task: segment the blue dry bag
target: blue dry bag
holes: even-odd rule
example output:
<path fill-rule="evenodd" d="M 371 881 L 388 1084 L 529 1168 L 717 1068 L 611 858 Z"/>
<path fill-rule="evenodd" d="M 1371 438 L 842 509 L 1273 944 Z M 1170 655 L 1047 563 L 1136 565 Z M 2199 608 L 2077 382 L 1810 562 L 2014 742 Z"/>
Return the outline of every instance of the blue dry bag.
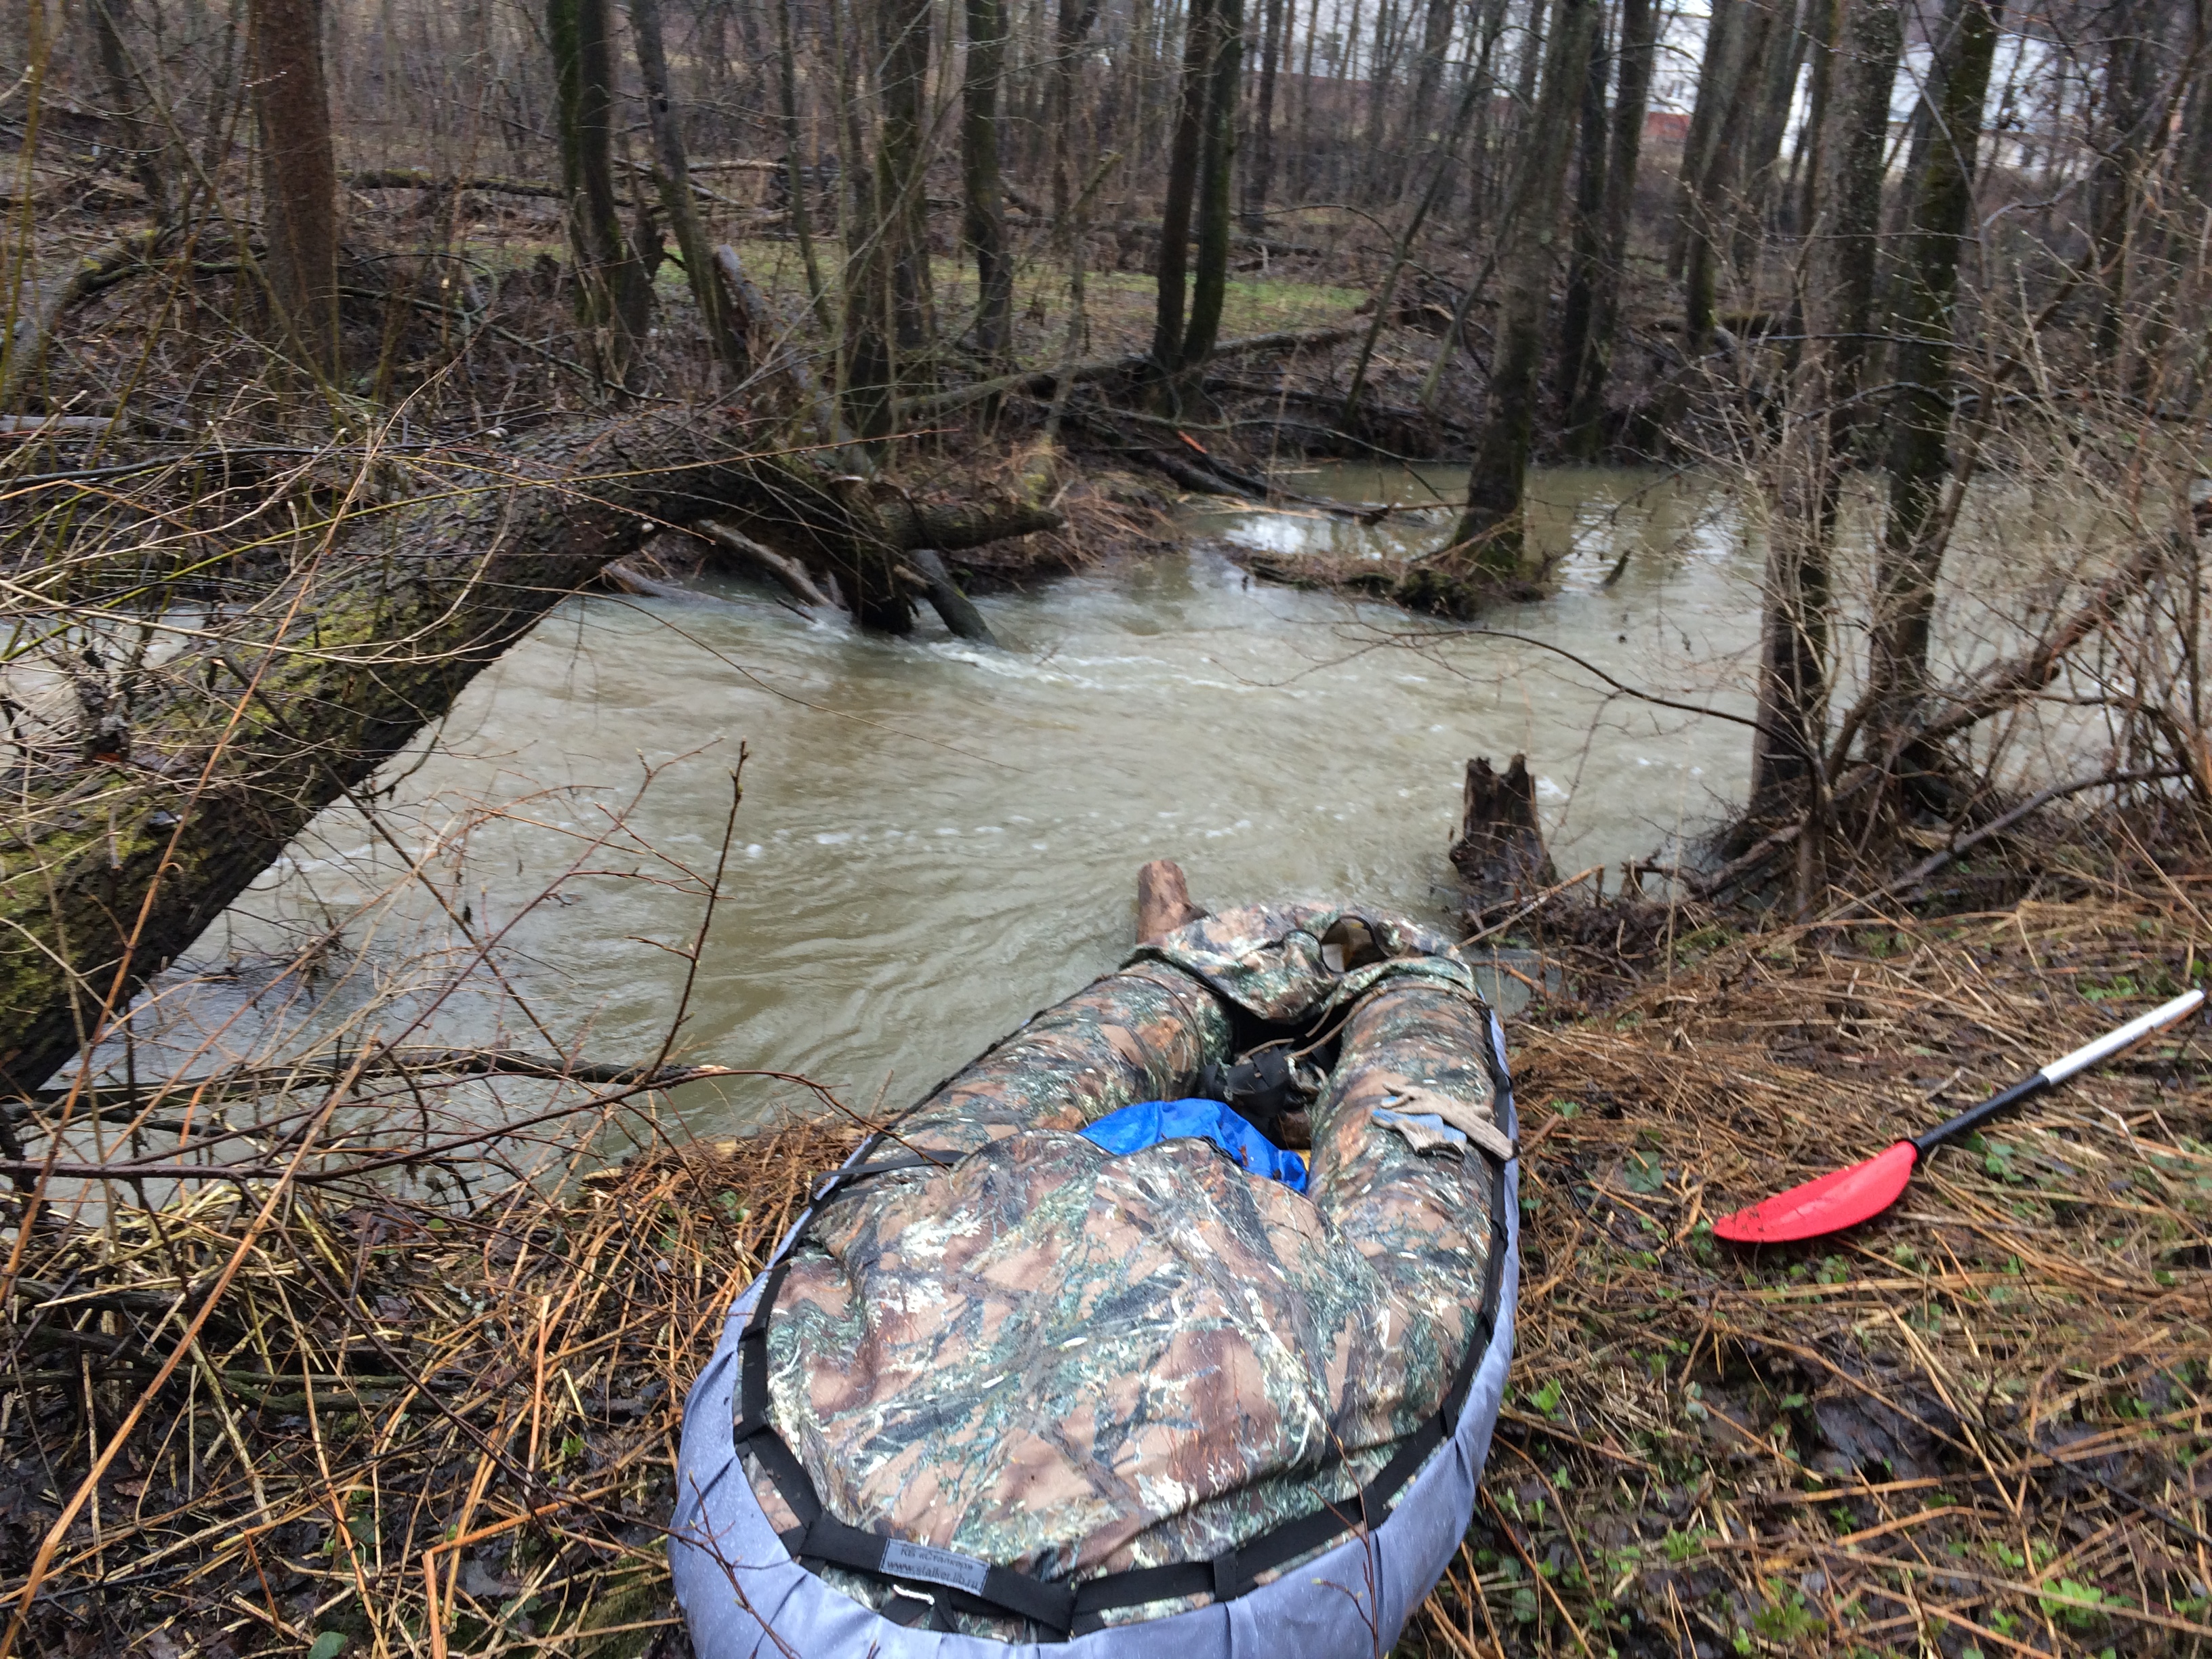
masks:
<path fill-rule="evenodd" d="M 1081 1131 L 1084 1137 L 1117 1156 L 1132 1153 L 1169 1139 L 1195 1137 L 1210 1142 L 1247 1170 L 1279 1182 L 1294 1192 L 1305 1193 L 1307 1179 L 1306 1164 L 1297 1154 L 1274 1146 L 1249 1122 L 1222 1101 L 1189 1097 L 1177 1100 L 1138 1102 L 1106 1115 Z"/>

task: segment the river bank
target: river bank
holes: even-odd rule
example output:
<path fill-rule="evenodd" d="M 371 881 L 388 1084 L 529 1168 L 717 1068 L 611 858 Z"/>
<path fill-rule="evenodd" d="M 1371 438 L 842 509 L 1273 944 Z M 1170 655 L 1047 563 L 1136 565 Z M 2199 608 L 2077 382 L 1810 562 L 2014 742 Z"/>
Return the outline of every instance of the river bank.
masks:
<path fill-rule="evenodd" d="M 2212 863 L 2117 854 L 2093 866 L 2047 842 L 2048 893 L 1995 912 L 1810 929 L 1698 912 L 1629 961 L 1557 932 L 1555 992 L 1508 1024 L 1522 1117 L 1523 1285 L 1513 1389 L 1468 1550 L 1406 1633 L 1401 1654 L 1845 1650 L 1926 1636 L 1941 1650 L 2177 1651 L 2204 1632 L 2201 1480 L 2212 1110 L 2193 1035 L 2139 1052 L 1935 1163 L 1897 1213 L 1842 1239 L 1745 1256 L 1711 1240 L 1712 1217 L 1936 1118 L 2197 976 Z M 684 1653 L 660 1554 L 678 1409 L 724 1307 L 857 1129 L 836 1115 L 741 1139 L 690 1139 L 665 1103 L 617 1106 L 601 1088 L 507 1144 L 507 1175 L 482 1165 L 439 1192 L 315 1168 L 313 1180 L 208 1186 L 147 1211 L 117 1188 L 100 1225 L 27 1234 L 15 1316 L 38 1355 L 0 1428 L 18 1493 L 4 1517 L 12 1559 L 28 1561 L 94 1457 L 106 1467 L 58 1545 L 31 1616 L 42 1650 L 125 1632 L 148 1653 Z M 143 1413 L 123 1419 L 183 1326 L 194 1340 Z"/>

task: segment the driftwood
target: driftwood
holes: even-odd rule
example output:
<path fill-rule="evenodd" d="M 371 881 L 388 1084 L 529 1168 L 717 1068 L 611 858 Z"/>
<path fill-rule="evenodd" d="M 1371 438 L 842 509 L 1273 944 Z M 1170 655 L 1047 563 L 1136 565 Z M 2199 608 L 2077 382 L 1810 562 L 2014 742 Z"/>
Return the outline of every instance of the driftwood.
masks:
<path fill-rule="evenodd" d="M 1208 914 L 1190 899 L 1184 872 L 1174 860 L 1155 860 L 1142 866 L 1138 874 L 1136 937 L 1139 944 L 1148 944 Z"/>
<path fill-rule="evenodd" d="M 1522 755 L 1516 754 L 1504 775 L 1495 773 L 1486 757 L 1469 760 L 1466 770 L 1462 831 L 1447 856 L 1476 899 L 1474 910 L 1485 911 L 1557 884 L 1557 872 L 1544 842 L 1534 801 L 1534 785 Z"/>
<path fill-rule="evenodd" d="M 852 576 L 862 620 L 911 621 L 911 602 L 895 568 L 915 547 L 966 547 L 1058 522 L 1035 509 L 943 508 L 899 496 L 887 508 L 820 458 L 774 451 L 758 431 L 692 410 L 567 428 L 512 446 L 477 471 L 457 466 L 428 478 L 422 499 L 359 513 L 341 523 L 328 546 L 302 544 L 291 572 L 216 630 L 192 630 L 167 659 L 118 668 L 88 653 L 75 692 L 85 715 L 76 735 L 12 731 L 0 772 L 15 806 L 0 853 L 0 1079 L 21 1091 L 40 1086 L 156 971 L 190 944 L 322 808 L 354 793 L 547 610 L 661 526 L 722 512 Z"/>
<path fill-rule="evenodd" d="M 948 629 L 957 637 L 995 646 L 997 641 L 978 610 L 955 583 L 940 554 L 933 549 L 917 549 L 908 553 L 907 562 L 919 580 L 921 590 Z"/>
<path fill-rule="evenodd" d="M 701 520 L 690 527 L 714 545 L 747 568 L 764 573 L 781 584 L 802 605 L 836 609 L 836 601 L 817 584 L 800 562 L 779 553 L 725 523 L 714 520 Z"/>
<path fill-rule="evenodd" d="M 607 586 L 634 596 L 664 599 L 684 603 L 720 605 L 725 602 L 681 583 L 650 574 L 626 558 L 611 561 L 600 573 L 600 580 Z"/>

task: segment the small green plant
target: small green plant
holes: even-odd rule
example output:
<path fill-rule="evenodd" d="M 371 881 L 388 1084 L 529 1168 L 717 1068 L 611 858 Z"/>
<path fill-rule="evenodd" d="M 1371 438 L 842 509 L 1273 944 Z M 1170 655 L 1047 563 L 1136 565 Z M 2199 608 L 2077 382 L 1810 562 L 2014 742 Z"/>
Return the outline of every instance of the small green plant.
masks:
<path fill-rule="evenodd" d="M 1534 1393 L 1527 1396 L 1530 1405 L 1547 1416 L 1557 1417 L 1563 1392 L 1559 1379 L 1552 1378 Z"/>
<path fill-rule="evenodd" d="M 2093 1627 L 2105 1616 L 2103 1608 L 2118 1603 L 2119 1599 L 2096 1587 L 2069 1577 L 2062 1577 L 2057 1584 L 2038 1596 L 2039 1603 L 2044 1613 L 2079 1632 Z"/>
<path fill-rule="evenodd" d="M 1770 1641 L 1794 1648 L 1826 1627 L 1824 1620 L 1808 1607 L 1802 1592 L 1787 1591 L 1788 1600 L 1784 1600 L 1785 1587 L 1780 1580 L 1768 1581 L 1769 1603 L 1753 1616 L 1753 1629 Z"/>
<path fill-rule="evenodd" d="M 1704 1528 L 1695 1528 L 1684 1532 L 1670 1528 L 1662 1540 L 1662 1547 L 1669 1563 L 1679 1565 L 1705 1553 L 1710 1534 Z"/>
<path fill-rule="evenodd" d="M 1656 1153 L 1636 1152 L 1627 1159 L 1624 1178 L 1630 1190 L 1640 1194 L 1656 1194 L 1663 1188 L 1666 1177 L 1663 1165 Z"/>

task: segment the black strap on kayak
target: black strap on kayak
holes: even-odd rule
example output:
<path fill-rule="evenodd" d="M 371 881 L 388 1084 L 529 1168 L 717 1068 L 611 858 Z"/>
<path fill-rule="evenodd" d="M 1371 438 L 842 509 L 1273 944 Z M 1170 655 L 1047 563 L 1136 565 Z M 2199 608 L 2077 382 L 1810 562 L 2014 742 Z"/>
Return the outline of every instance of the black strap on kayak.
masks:
<path fill-rule="evenodd" d="M 849 1163 L 825 1174 L 813 1193 L 810 1202 L 817 1208 L 860 1182 L 877 1176 L 924 1168 L 946 1168 L 961 1155 L 947 1150 L 936 1157 L 920 1152 L 877 1160 Z"/>
<path fill-rule="evenodd" d="M 831 1564 L 900 1591 L 881 1612 L 902 1625 L 950 1629 L 946 1609 L 1024 1620 L 1054 1640 L 1103 1629 L 1105 1612 L 1204 1594 L 1225 1602 L 1255 1589 L 1260 1577 L 1345 1535 L 1370 1530 L 1386 1518 L 1391 1504 L 1437 1449 L 1452 1437 L 1480 1363 L 1494 1338 L 1508 1248 L 1504 1167 L 1492 1164 L 1492 1230 L 1484 1291 L 1469 1342 L 1437 1412 L 1401 1440 L 1382 1468 L 1358 1492 L 1286 1522 L 1209 1559 L 1122 1571 L 1073 1585 L 1048 1582 L 964 1554 L 902 1540 L 850 1526 L 827 1512 L 809 1473 L 771 1423 L 767 1346 L 770 1314 L 788 1271 L 788 1258 L 772 1267 L 739 1340 L 734 1437 L 738 1450 L 750 1452 L 798 1522 L 781 1535 L 791 1557 L 814 1570 Z M 918 1158 L 840 1170 L 854 1178 L 931 1162 Z M 834 1180 L 817 1204 L 850 1183 Z"/>
<path fill-rule="evenodd" d="M 1479 1366 L 1495 1334 L 1504 1255 L 1510 1243 L 1503 1217 L 1504 1185 L 1502 1166 L 1494 1174 L 1492 1240 L 1484 1292 L 1469 1345 L 1437 1411 L 1399 1443 L 1391 1458 L 1358 1492 L 1275 1527 L 1211 1560 L 1120 1571 L 1078 1585 L 1076 1635 L 1103 1628 L 1104 1611 L 1205 1594 L 1224 1602 L 1255 1589 L 1258 1577 L 1318 1549 L 1344 1534 L 1371 1529 L 1385 1518 L 1391 1503 L 1437 1448 L 1453 1437 Z"/>

